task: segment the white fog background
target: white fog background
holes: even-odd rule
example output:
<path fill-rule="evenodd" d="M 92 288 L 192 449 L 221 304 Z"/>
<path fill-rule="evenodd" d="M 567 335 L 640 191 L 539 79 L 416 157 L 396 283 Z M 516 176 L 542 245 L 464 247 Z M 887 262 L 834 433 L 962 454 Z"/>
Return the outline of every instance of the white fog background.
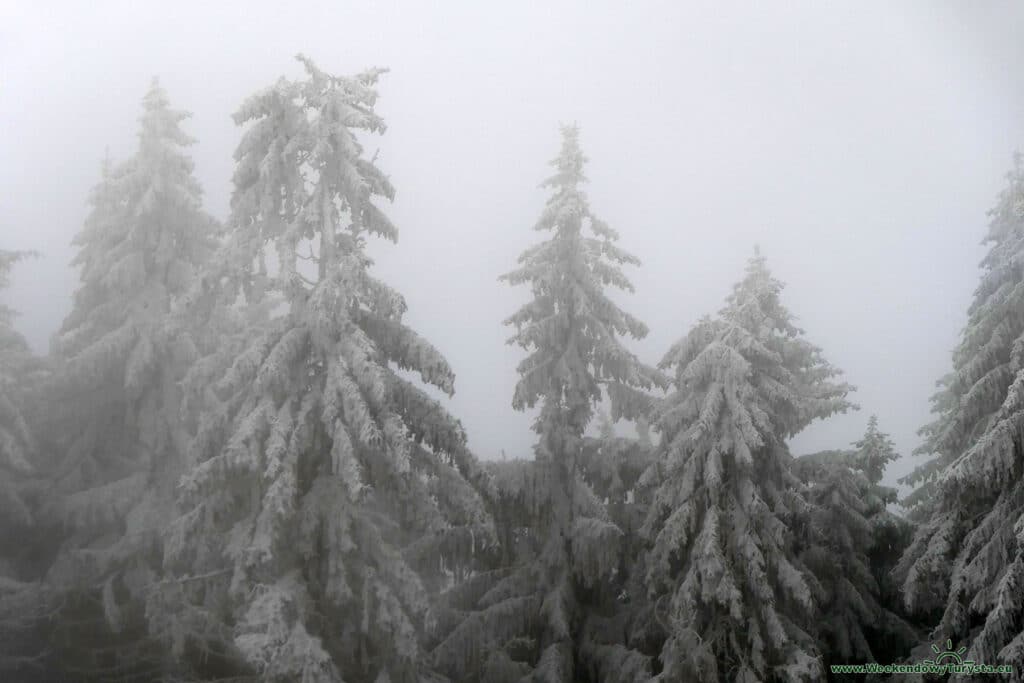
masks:
<path fill-rule="evenodd" d="M 496 281 L 539 236 L 531 230 L 546 197 L 538 187 L 559 144 L 558 123 L 577 121 L 588 157 L 592 208 L 621 233 L 620 245 L 642 259 L 642 268 L 629 270 L 637 291 L 618 300 L 652 328 L 650 336 L 630 347 L 653 363 L 703 315 L 718 311 L 757 242 L 777 277 L 787 283 L 783 299 L 810 337 L 859 389 L 853 397 L 863 410 L 815 424 L 792 442 L 794 454 L 845 446 L 859 437 L 873 412 L 905 457 L 886 472 L 889 483 L 912 468 L 917 429 L 930 419 L 928 398 L 946 370 L 979 273 L 987 216 L 1016 148 L 1024 148 L 1024 4 L 1005 2 L 824 3 L 536 2 L 0 2 L 0 249 L 38 249 L 43 257 L 18 265 L 6 302 L 22 311 L 17 325 L 41 354 L 69 308 L 78 276 L 68 265 L 106 149 L 115 160 L 132 153 L 143 93 L 158 75 L 174 106 L 194 112 L 185 128 L 200 141 L 192 149 L 208 210 L 222 220 L 228 214 L 233 151 L 241 133 L 229 117 L 246 95 L 302 68 L 292 58 L 300 50 L 329 72 L 352 73 L 372 65 L 387 66 L 378 109 L 390 128 L 369 146 L 398 189 L 389 211 L 400 232 L 400 243 L 374 246 L 378 273 L 407 296 L 410 324 L 445 353 L 456 371 L 456 395 L 447 405 L 468 429 L 470 445 L 482 459 L 531 455 L 530 416 L 513 412 L 510 403 L 521 350 L 504 344 L 511 331 L 500 324 L 528 294 Z"/>

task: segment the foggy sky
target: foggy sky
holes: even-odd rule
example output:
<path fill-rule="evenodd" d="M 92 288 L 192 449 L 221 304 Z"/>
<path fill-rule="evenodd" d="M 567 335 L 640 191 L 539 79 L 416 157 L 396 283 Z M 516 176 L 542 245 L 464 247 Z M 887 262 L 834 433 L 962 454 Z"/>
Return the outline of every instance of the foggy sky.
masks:
<path fill-rule="evenodd" d="M 523 249 L 543 237 L 531 229 L 547 195 L 537 187 L 558 149 L 558 122 L 578 122 L 589 166 L 591 208 L 622 234 L 620 244 L 644 262 L 629 271 L 637 292 L 616 299 L 651 327 L 650 337 L 630 347 L 652 364 L 703 315 L 718 311 L 757 242 L 777 277 L 787 283 L 783 298 L 809 336 L 855 385 L 862 410 L 815 424 L 792 442 L 794 453 L 845 446 L 860 436 L 872 412 L 905 456 L 920 442 L 915 432 L 927 419 L 935 381 L 946 371 L 978 277 L 987 217 L 1015 149 L 1024 147 L 1023 6 L 1015 3 L 839 3 L 517 2 L 247 2 L 241 3 L 0 3 L 0 248 L 40 250 L 44 257 L 17 267 L 6 300 L 22 311 L 19 326 L 40 353 L 68 311 L 78 275 L 68 266 L 105 150 L 116 160 L 133 153 L 142 96 L 156 74 L 176 107 L 194 112 L 185 129 L 200 140 L 192 149 L 208 212 L 227 216 L 233 151 L 241 133 L 229 117 L 246 95 L 302 68 L 292 58 L 300 50 L 329 72 L 352 73 L 371 65 L 386 66 L 378 109 L 390 128 L 368 145 L 398 189 L 395 203 L 386 208 L 401 232 L 399 244 L 373 246 L 377 273 L 400 290 L 409 302 L 408 322 L 444 352 L 456 371 L 456 396 L 446 405 L 467 426 L 471 447 L 483 458 L 530 455 L 530 418 L 509 407 L 521 350 L 504 344 L 511 331 L 500 324 L 529 294 L 497 282 Z M 886 473 L 890 483 L 914 464 L 906 457 Z"/>

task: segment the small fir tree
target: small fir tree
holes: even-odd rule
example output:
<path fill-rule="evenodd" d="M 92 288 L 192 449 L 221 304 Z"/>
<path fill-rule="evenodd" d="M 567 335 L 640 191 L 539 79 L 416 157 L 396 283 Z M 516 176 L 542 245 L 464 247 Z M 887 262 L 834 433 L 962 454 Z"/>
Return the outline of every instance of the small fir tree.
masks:
<path fill-rule="evenodd" d="M 851 451 L 826 451 L 798 459 L 796 472 L 808 486 L 807 497 L 812 507 L 805 523 L 797 526 L 805 545 L 800 558 L 816 577 L 820 590 L 816 597 L 819 608 L 820 636 L 825 663 L 895 661 L 917 643 L 918 633 L 890 606 L 898 603 L 887 576 L 909 539 L 909 523 L 888 511 L 886 506 L 896 502 L 896 490 L 880 484 L 886 464 L 898 458 L 890 438 L 878 429 L 877 418 L 872 415 L 864 436 Z"/>

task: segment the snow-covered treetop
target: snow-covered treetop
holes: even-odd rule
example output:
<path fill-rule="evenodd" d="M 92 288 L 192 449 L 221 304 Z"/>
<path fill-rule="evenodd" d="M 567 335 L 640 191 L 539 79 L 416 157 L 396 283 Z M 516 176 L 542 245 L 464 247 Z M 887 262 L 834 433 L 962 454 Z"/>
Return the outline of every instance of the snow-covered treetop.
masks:
<path fill-rule="evenodd" d="M 641 390 L 664 384 L 659 372 L 640 363 L 620 342 L 619 336 L 644 337 L 648 329 L 642 322 L 619 308 L 604 292 L 605 285 L 632 292 L 633 286 L 620 269 L 622 264 L 639 265 L 638 259 L 615 245 L 619 235 L 594 214 L 580 185 L 586 181 L 583 171 L 586 159 L 579 146 L 579 132 L 577 126 L 564 126 L 560 154 L 550 162 L 556 172 L 541 184 L 553 190 L 534 229 L 553 233 L 549 239 L 526 250 L 519 258 L 519 267 L 501 278 L 513 285 L 530 283 L 534 298 L 504 322 L 517 328 L 510 341 L 531 352 L 518 368 L 521 376 L 512 401 L 516 410 L 534 406 L 541 397 L 552 403 L 565 404 L 570 415 L 571 429 L 582 434 L 593 413 L 593 405 L 601 400 L 601 386 L 606 388 L 612 403 L 612 419 L 634 419 L 648 408 L 650 400 Z"/>
<path fill-rule="evenodd" d="M 706 435 L 722 435 L 727 452 L 734 451 L 741 462 L 749 460 L 749 449 L 756 449 L 774 440 L 790 438 L 813 421 L 854 406 L 845 397 L 854 387 L 831 379 L 841 373 L 824 359 L 819 348 L 807 341 L 778 297 L 784 285 L 770 274 L 764 257 L 758 251 L 748 262 L 745 276 L 734 288 L 718 318 L 704 318 L 666 354 L 659 366 L 664 370 L 674 368 L 677 387 L 681 390 L 657 412 L 657 426 L 663 434 L 674 436 L 684 428 L 686 441 L 696 442 Z M 728 415 L 732 428 L 724 430 L 718 420 Z"/>
<path fill-rule="evenodd" d="M 1016 152 L 1013 159 L 1013 167 L 1006 175 L 1006 185 L 999 193 L 995 206 L 989 210 L 989 229 L 983 243 L 992 243 L 997 246 L 1009 240 L 1016 241 L 1022 237 L 1021 232 L 1024 225 L 1024 154 Z M 994 265 L 991 254 L 982 263 L 986 266 Z"/>
<path fill-rule="evenodd" d="M 760 247 L 755 247 L 754 254 L 747 262 L 744 278 L 734 285 L 732 293 L 727 297 L 727 305 L 719 312 L 723 318 L 748 329 L 761 337 L 767 337 L 777 332 L 790 337 L 797 337 L 802 331 L 792 324 L 792 316 L 781 306 L 780 295 L 785 285 L 773 277 L 767 265 L 767 260 L 760 251 Z"/>
<path fill-rule="evenodd" d="M 892 441 L 887 434 L 879 431 L 877 415 L 870 415 L 867 429 L 862 439 L 855 442 L 854 465 L 864 473 L 870 483 L 877 484 L 881 481 L 884 471 L 888 463 L 895 461 L 899 456 L 896 452 Z"/>
<path fill-rule="evenodd" d="M 587 181 L 583 171 L 588 159 L 582 152 L 579 143 L 579 127 L 575 124 L 562 126 L 562 143 L 559 156 L 549 162 L 556 169 L 557 173 L 542 182 L 540 187 L 547 187 L 563 189 L 575 189 L 578 185 Z"/>
<path fill-rule="evenodd" d="M 383 119 L 373 110 L 378 95 L 374 87 L 384 69 L 370 69 L 354 77 L 333 76 L 321 71 L 306 56 L 298 55 L 308 77 L 301 80 L 281 79 L 274 85 L 248 98 L 233 116 L 238 125 L 250 123 L 236 151 L 235 191 L 232 200 L 233 229 L 245 237 L 234 242 L 234 260 L 248 275 L 242 285 L 247 297 L 259 299 L 265 289 L 281 291 L 292 301 L 336 269 L 343 259 L 355 259 L 365 266 L 368 262 L 362 250 L 367 233 L 397 241 L 397 229 L 373 201 L 373 197 L 394 198 L 394 187 L 372 159 L 366 160 L 356 132 L 381 133 L 386 129 Z M 301 273 L 296 263 L 301 259 L 319 266 L 315 281 Z M 270 245 L 276 250 L 278 273 L 269 276 L 265 259 Z M 399 303 L 393 292 L 383 290 L 378 293 Z M 315 241 L 319 240 L 319 252 L 313 254 Z"/>
<path fill-rule="evenodd" d="M 73 511 L 80 500 L 106 508 L 112 505 L 111 485 L 138 494 L 144 482 L 143 470 L 173 466 L 177 407 L 169 396 L 195 351 L 184 316 L 178 316 L 197 273 L 214 249 L 215 221 L 201 209 L 201 192 L 187 148 L 195 141 L 180 128 L 189 113 L 171 108 L 166 93 L 155 78 L 142 101 L 137 151 L 119 164 L 104 159 L 101 180 L 91 193 L 91 211 L 72 243 L 79 248 L 72 263 L 81 267 L 80 284 L 73 297 L 73 306 L 52 343 L 56 368 L 49 418 L 69 426 L 60 428 L 73 438 L 59 448 L 65 452 L 54 476 L 61 486 L 77 492 L 67 500 L 65 519 L 84 520 L 87 515 Z"/>
<path fill-rule="evenodd" d="M 179 127 L 190 114 L 171 108 L 166 94 L 155 78 L 143 101 L 137 153 L 118 165 L 104 159 L 101 180 L 91 194 L 92 209 L 81 232 L 72 241 L 80 249 L 71 264 L 81 266 L 81 286 L 74 296 L 74 305 L 57 338 L 57 350 L 71 359 L 91 349 L 98 352 L 116 346 L 125 352 L 141 323 L 169 312 L 173 297 L 186 291 L 198 267 L 212 248 L 213 220 L 201 211 L 201 189 L 193 174 L 194 164 L 184 149 L 195 141 Z"/>
<path fill-rule="evenodd" d="M 202 191 L 194 175 L 194 162 L 183 150 L 197 141 L 181 129 L 181 123 L 192 115 L 188 112 L 171 108 L 166 91 L 160 86 L 159 79 L 154 78 L 149 90 L 143 99 L 143 114 L 140 119 L 139 150 L 136 159 L 136 172 L 147 176 L 151 184 L 147 189 L 149 193 L 138 211 L 142 213 L 153 207 L 158 195 L 165 201 L 198 209 Z"/>
<path fill-rule="evenodd" d="M 983 435 L 1007 408 L 1002 405 L 1024 359 L 1024 318 L 1020 313 L 1024 308 L 1024 158 L 1019 153 L 994 206 L 989 212 L 989 228 L 984 241 L 991 246 L 981 264 L 983 272 L 968 313 L 968 319 L 953 355 L 953 370 L 938 382 L 939 391 L 931 398 L 935 419 L 919 431 L 924 441 L 914 454 L 936 456 L 899 481 L 919 486 L 904 503 L 916 510 L 934 497 L 935 488 L 944 468 L 971 450 L 989 460 L 984 469 L 1000 480 L 1010 476 L 1013 460 L 1007 440 Z M 971 456 L 958 468 L 953 480 L 965 482 L 964 473 L 975 469 L 976 457 Z M 991 488 L 994 478 L 978 482 L 982 488 Z"/>
<path fill-rule="evenodd" d="M 1024 328 L 1024 324 L 1015 313 L 1024 303 L 1024 286 L 1021 272 L 1024 267 L 1024 164 L 1019 153 L 1015 156 L 1014 167 L 1007 175 L 1007 185 L 999 194 L 995 207 L 989 211 L 989 229 L 984 241 L 992 245 L 981 264 L 984 271 L 968 313 L 968 321 L 953 355 L 954 371 L 942 384 L 942 390 L 933 400 L 939 419 L 921 431 L 927 440 L 922 448 L 930 452 L 959 454 L 985 424 L 984 419 L 994 411 L 1011 379 L 1005 361 L 1008 350 Z M 961 400 L 948 402 L 943 396 L 948 393 Z"/>
<path fill-rule="evenodd" d="M 953 354 L 953 371 L 939 381 L 940 390 L 932 400 L 936 419 L 920 431 L 925 440 L 917 452 L 936 456 L 901 481 L 920 484 L 905 503 L 922 523 L 895 571 L 902 580 L 906 607 L 920 614 L 943 613 L 935 631 L 958 638 L 970 638 L 969 659 L 1020 665 L 1024 657 L 1019 625 L 1021 610 L 1020 587 L 1024 574 L 1020 551 L 1022 494 L 1020 446 L 1024 422 L 1024 267 L 1024 165 L 1019 154 L 993 209 L 985 242 L 991 244 L 960 341 Z"/>

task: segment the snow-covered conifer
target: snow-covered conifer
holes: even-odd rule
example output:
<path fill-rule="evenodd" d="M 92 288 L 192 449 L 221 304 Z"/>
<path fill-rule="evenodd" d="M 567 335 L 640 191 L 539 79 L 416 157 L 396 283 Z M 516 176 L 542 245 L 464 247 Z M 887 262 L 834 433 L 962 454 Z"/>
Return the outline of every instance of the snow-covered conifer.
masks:
<path fill-rule="evenodd" d="M 194 142 L 180 127 L 188 113 L 173 109 L 156 79 L 144 98 L 136 153 L 124 163 L 104 162 L 102 178 L 91 196 L 92 208 L 83 230 L 74 238 L 81 283 L 73 298 L 73 306 L 52 344 L 56 375 L 50 391 L 53 410 L 46 429 L 66 438 L 51 445 L 61 452 L 58 462 L 47 471 L 56 492 L 49 510 L 68 532 L 47 579 L 58 588 L 78 591 L 77 597 L 68 597 L 66 618 L 58 620 L 55 639 L 85 651 L 104 628 L 136 635 L 145 633 L 142 598 L 160 571 L 159 536 L 173 507 L 173 486 L 183 471 L 186 438 L 179 419 L 180 395 L 178 384 L 194 355 L 189 328 L 181 323 L 178 307 L 212 248 L 213 221 L 200 207 L 201 194 L 186 147 Z M 86 667 L 95 657 L 84 651 L 77 670 L 75 654 L 60 657 L 68 675 L 82 680 L 109 675 L 126 675 L 135 655 L 135 641 L 118 634 L 119 644 L 109 666 Z M 75 630 L 75 602 L 94 604 L 97 620 Z"/>
<path fill-rule="evenodd" d="M 984 269 L 961 340 L 953 355 L 953 372 L 942 381 L 943 389 L 935 400 L 936 420 L 922 431 L 927 439 L 921 450 L 936 454 L 932 487 L 918 489 L 930 498 L 922 524 L 896 570 L 903 579 L 906 605 L 915 612 L 936 618 L 934 635 L 968 646 L 966 658 L 989 664 L 1007 663 L 1024 671 L 1024 595 L 1020 587 L 1024 581 L 1024 483 L 1020 458 L 1024 420 L 1024 218 L 1020 210 L 1024 193 L 1024 159 L 1019 155 L 991 215 L 986 241 L 992 244 L 982 264 Z"/>
<path fill-rule="evenodd" d="M 1014 158 L 1014 167 L 1007 176 L 1007 185 L 1001 193 L 994 208 L 989 211 L 990 227 L 984 241 L 992 244 L 981 264 L 984 271 L 968 313 L 968 320 L 953 355 L 953 370 L 937 382 L 939 390 L 932 398 L 935 420 L 919 430 L 925 441 L 914 453 L 933 456 L 900 482 L 917 486 L 904 503 L 919 518 L 930 518 L 927 503 L 936 499 L 936 483 L 945 467 L 971 447 L 987 430 L 1004 400 L 1016 374 L 1013 358 L 1014 347 L 1024 330 L 1024 272 L 1022 268 L 1021 206 L 1024 193 L 1024 156 L 1018 153 Z"/>
<path fill-rule="evenodd" d="M 585 680 L 588 675 L 604 680 L 621 680 L 627 669 L 632 676 L 648 667 L 647 657 L 617 650 L 619 637 L 607 643 L 584 636 L 588 601 L 594 601 L 618 570 L 622 532 L 584 479 L 585 431 L 605 394 L 611 400 L 611 419 L 635 419 L 648 411 L 652 399 L 645 391 L 662 382 L 659 372 L 642 364 L 621 342 L 622 336 L 643 337 L 648 331 L 641 322 L 618 307 L 604 290 L 609 287 L 633 291 L 620 266 L 638 264 L 637 259 L 614 244 L 619 235 L 592 212 L 583 187 L 585 161 L 576 126 L 563 127 L 561 152 L 551 163 L 556 172 L 541 185 L 552 192 L 535 229 L 551 235 L 519 256 L 519 267 L 501 278 L 512 285 L 528 284 L 533 297 L 505 322 L 517 329 L 510 341 L 526 350 L 512 402 L 517 411 L 540 405 L 540 414 L 532 426 L 538 437 L 535 462 L 507 466 L 516 476 L 497 484 L 524 507 L 529 521 L 523 531 L 536 540 L 535 550 L 470 606 L 476 609 L 434 652 L 458 678 L 469 680 L 507 680 L 532 669 L 536 681 Z M 574 670 L 578 662 L 591 673 Z"/>
<path fill-rule="evenodd" d="M 879 484 L 883 476 L 886 466 L 899 458 L 891 438 L 879 429 L 877 416 L 873 415 L 869 419 L 867 429 L 863 437 L 854 444 L 856 456 L 855 467 L 860 470 L 871 484 Z"/>
<path fill-rule="evenodd" d="M 799 482 L 793 473 L 786 441 L 813 420 L 846 410 L 851 405 L 845 397 L 852 387 L 833 379 L 839 374 L 803 336 L 778 298 L 783 285 L 772 277 L 761 254 L 755 254 L 718 318 L 705 318 L 668 351 L 660 367 L 674 371 L 674 391 L 654 409 L 652 423 L 661 434 L 662 474 L 644 529 L 653 546 L 648 559 L 648 585 L 670 634 L 661 652 L 663 681 L 815 681 L 824 677 L 809 622 L 815 614 L 815 582 L 798 557 L 790 526 L 808 512 Z"/>
<path fill-rule="evenodd" d="M 53 350 L 58 361 L 57 400 L 71 411 L 75 438 L 58 470 L 58 485 L 72 493 L 64 509 L 69 521 L 84 522 L 126 514 L 151 475 L 170 470 L 159 479 L 173 483 L 180 471 L 183 446 L 176 425 L 179 406 L 174 387 L 191 357 L 189 333 L 174 324 L 174 308 L 191 284 L 197 270 L 210 253 L 213 221 L 200 209 L 201 190 L 193 175 L 193 162 L 183 148 L 195 142 L 179 128 L 188 113 L 172 109 L 164 91 L 155 79 L 143 102 L 138 152 L 121 164 L 104 163 L 103 178 L 92 194 L 92 210 L 83 229 L 73 242 L 80 249 L 73 263 L 81 267 L 81 284 L 74 296 L 72 309 L 54 340 Z"/>
<path fill-rule="evenodd" d="M 467 449 L 461 425 L 404 373 L 417 372 L 421 380 L 451 395 L 455 376 L 440 352 L 402 322 L 407 304 L 396 291 L 372 275 L 364 244 L 372 235 L 395 241 L 398 232 L 377 204 L 395 196 L 390 180 L 363 151 L 364 135 L 384 132 L 384 122 L 375 110 L 379 68 L 350 77 L 331 76 L 300 55 L 305 77 L 281 80 L 245 100 L 233 118 L 246 128 L 237 150 L 231 213 L 223 252 L 202 280 L 222 303 L 270 309 L 267 324 L 246 328 L 224 344 L 237 351 L 227 367 L 218 368 L 219 354 L 192 378 L 201 386 L 185 389 L 206 401 L 180 494 L 183 514 L 170 525 L 165 547 L 165 565 L 173 574 L 150 604 L 153 621 L 185 659 L 211 652 L 221 659 L 234 659 L 267 681 L 435 681 L 421 647 L 434 617 L 430 595 L 493 543 L 493 528 L 473 485 L 488 482 Z"/>
<path fill-rule="evenodd" d="M 812 508 L 798 526 L 802 550 L 801 559 L 817 579 L 820 589 L 817 594 L 819 634 L 826 663 L 889 661 L 906 653 L 917 641 L 917 634 L 893 608 L 895 595 L 890 589 L 888 575 L 903 549 L 899 542 L 908 540 L 910 524 L 887 510 L 887 505 L 896 502 L 896 490 L 879 484 L 886 465 L 898 457 L 888 436 L 879 430 L 876 416 L 871 416 L 864 437 L 849 451 L 827 451 L 797 458 L 795 472 L 808 485 L 807 496 Z"/>

